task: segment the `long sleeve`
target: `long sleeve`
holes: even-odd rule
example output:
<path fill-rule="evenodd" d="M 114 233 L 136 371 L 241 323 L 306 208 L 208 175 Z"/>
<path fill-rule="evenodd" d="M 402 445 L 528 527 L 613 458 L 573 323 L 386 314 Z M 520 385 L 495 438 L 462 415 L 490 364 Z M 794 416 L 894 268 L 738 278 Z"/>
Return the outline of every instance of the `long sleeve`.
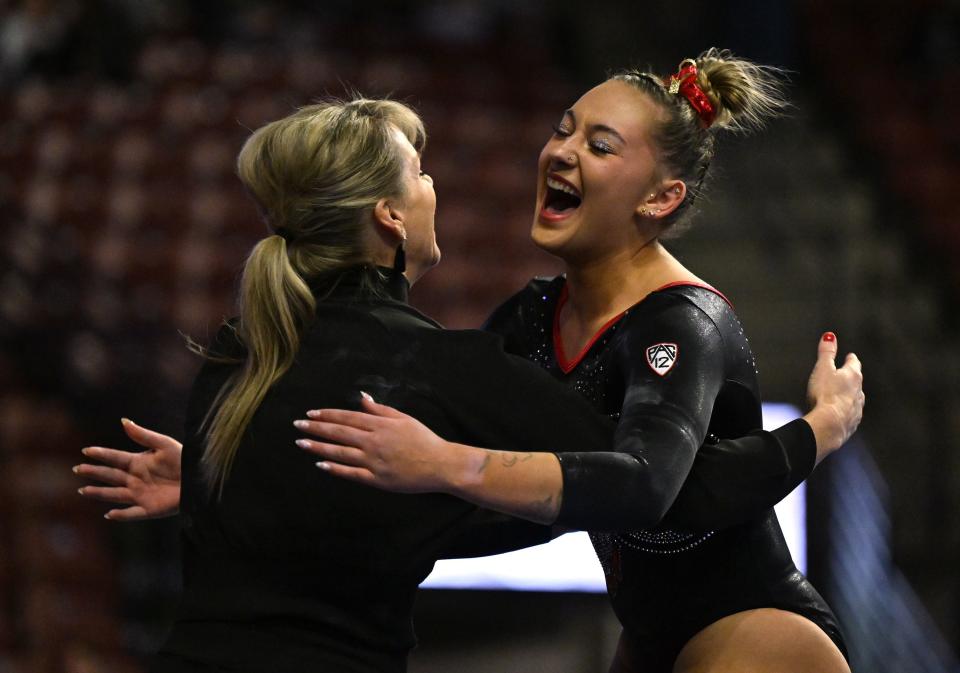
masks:
<path fill-rule="evenodd" d="M 706 437 L 714 402 L 724 382 L 725 364 L 723 339 L 715 324 L 702 310 L 686 301 L 651 296 L 640 320 L 632 320 L 621 327 L 614 361 L 624 380 L 624 396 L 613 452 L 560 454 L 564 484 L 563 504 L 557 523 L 564 526 L 614 530 L 651 528 L 661 520 L 675 500 L 694 463 L 696 453 Z M 665 349 L 668 358 L 658 372 L 648 360 L 648 349 Z"/>
<path fill-rule="evenodd" d="M 628 503 L 633 509 L 612 512 L 613 518 L 634 517 L 629 528 L 636 529 L 660 523 L 673 528 L 688 530 L 718 529 L 743 521 L 764 511 L 781 500 L 810 474 L 815 467 L 816 447 L 812 430 L 803 420 L 797 420 L 770 432 L 758 430 L 744 436 L 701 445 L 696 453 L 686 479 L 665 515 L 658 522 L 656 514 L 666 503 L 646 499 L 652 495 L 644 491 L 634 494 L 639 502 Z M 542 310 L 540 305 L 551 292 L 551 281 L 536 278 L 524 289 L 499 307 L 486 322 L 484 328 L 501 336 L 508 351 L 518 354 L 532 353 L 529 337 Z M 565 491 L 565 511 L 560 514 L 563 519 L 578 519 L 582 528 L 598 529 L 611 528 L 612 522 L 603 511 L 576 512 L 575 496 Z M 632 381 L 658 387 L 662 382 L 648 374 L 645 354 L 635 352 L 640 345 L 620 359 Z M 687 304 L 685 311 L 702 327 L 699 338 L 710 337 L 716 346 L 720 337 L 714 327 L 704 322 L 706 317 Z M 626 460 L 626 469 L 650 469 L 641 462 Z M 601 496 L 608 490 L 601 478 L 594 482 Z M 584 464 L 574 456 L 561 456 L 562 462 Z M 631 338 L 641 344 L 644 335 L 631 331 Z M 720 363 L 714 350 L 712 366 L 716 369 Z M 597 460 L 614 462 L 621 459 L 606 457 Z M 686 347 L 683 352 L 684 363 L 689 365 Z M 697 335 L 693 333 L 693 344 L 699 343 Z M 584 493 L 589 508 L 590 493 Z"/>
<path fill-rule="evenodd" d="M 695 531 L 720 529 L 743 521 L 775 505 L 801 483 L 814 470 L 816 455 L 816 441 L 812 429 L 804 420 L 798 419 L 772 431 L 757 431 L 746 436 L 702 446 L 697 453 L 692 469 L 676 499 L 659 524 L 670 528 Z"/>

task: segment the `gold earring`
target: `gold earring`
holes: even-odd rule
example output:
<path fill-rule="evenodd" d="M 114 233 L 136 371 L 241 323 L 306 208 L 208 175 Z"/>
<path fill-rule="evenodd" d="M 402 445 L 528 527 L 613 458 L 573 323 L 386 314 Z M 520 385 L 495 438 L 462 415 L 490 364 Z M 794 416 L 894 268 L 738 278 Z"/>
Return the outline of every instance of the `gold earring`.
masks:
<path fill-rule="evenodd" d="M 650 215 L 650 211 L 645 207 L 643 207 L 638 211 L 641 217 L 647 217 Z"/>

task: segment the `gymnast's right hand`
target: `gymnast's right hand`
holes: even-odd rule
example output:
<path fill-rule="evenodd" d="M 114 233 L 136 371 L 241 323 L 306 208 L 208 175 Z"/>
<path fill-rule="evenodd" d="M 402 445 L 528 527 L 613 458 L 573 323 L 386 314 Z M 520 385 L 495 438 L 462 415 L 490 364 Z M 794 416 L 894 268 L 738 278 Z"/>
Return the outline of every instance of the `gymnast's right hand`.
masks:
<path fill-rule="evenodd" d="M 87 447 L 81 450 L 85 457 L 97 460 L 100 464 L 83 463 L 72 468 L 75 473 L 105 485 L 84 486 L 78 490 L 82 496 L 128 506 L 109 510 L 104 518 L 120 521 L 132 521 L 172 516 L 178 512 L 180 495 L 181 467 L 181 443 L 171 437 L 144 428 L 124 418 L 122 423 L 127 436 L 148 450 L 141 452 L 130 452 L 102 447 Z"/>
<path fill-rule="evenodd" d="M 835 334 L 827 332 L 822 337 L 818 347 L 818 358 L 808 382 L 807 396 L 811 409 L 804 417 L 814 430 L 817 446 L 817 462 L 842 446 L 858 427 L 862 417 L 865 401 L 861 363 L 855 354 L 851 353 L 846 356 L 843 366 L 838 369 L 835 363 L 838 352 L 838 342 Z"/>
<path fill-rule="evenodd" d="M 416 419 L 388 406 L 379 404 L 363 392 L 360 412 L 336 409 L 307 411 L 310 421 L 300 420 L 294 423 L 302 431 L 327 441 L 299 439 L 297 445 L 323 459 L 316 465 L 335 476 L 352 480 L 393 492 L 406 493 L 445 492 L 450 486 L 450 475 L 459 472 L 457 445 L 445 441 Z"/>
<path fill-rule="evenodd" d="M 562 474 L 557 456 L 552 453 L 528 453 L 486 449 L 445 441 L 416 419 L 386 405 L 378 404 L 364 392 L 360 412 L 339 409 L 320 409 L 306 412 L 311 420 L 295 420 L 295 426 L 306 433 L 326 441 L 300 438 L 297 445 L 323 459 L 317 465 L 332 475 L 393 492 L 406 493 L 438 492 L 453 495 L 483 507 L 544 524 L 551 524 L 557 519 L 562 492 Z"/>

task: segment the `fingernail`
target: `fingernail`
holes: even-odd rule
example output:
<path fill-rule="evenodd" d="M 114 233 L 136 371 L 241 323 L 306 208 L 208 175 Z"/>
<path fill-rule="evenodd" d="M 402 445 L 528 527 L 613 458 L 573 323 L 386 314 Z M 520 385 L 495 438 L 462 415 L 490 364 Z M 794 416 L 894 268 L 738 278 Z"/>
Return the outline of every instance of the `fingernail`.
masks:
<path fill-rule="evenodd" d="M 76 474 L 79 473 L 79 465 L 77 465 L 72 467 L 72 471 Z"/>
<path fill-rule="evenodd" d="M 317 462 L 316 465 L 319 469 L 324 470 L 326 471 L 330 469 L 329 463 L 325 462 Z"/>
<path fill-rule="evenodd" d="M 828 342 L 835 342 L 836 340 L 836 335 L 832 332 L 827 332 L 822 335 L 822 340 Z"/>
<path fill-rule="evenodd" d="M 310 426 L 307 424 L 310 422 L 303 420 L 297 420 L 293 422 L 294 426 L 300 429 L 305 429 Z"/>
<path fill-rule="evenodd" d="M 122 419 L 121 417 L 121 422 L 123 425 L 132 424 L 133 422 L 129 419 L 125 417 L 123 417 Z"/>
<path fill-rule="evenodd" d="M 104 518 L 108 520 L 112 519 L 111 518 L 109 513 L 105 514 L 104 513 Z"/>
<path fill-rule="evenodd" d="M 91 447 L 85 447 L 81 449 L 81 453 L 84 455 L 88 455 L 88 452 Z"/>
<path fill-rule="evenodd" d="M 307 416 L 311 418 L 319 418 L 321 415 L 321 410 L 310 410 L 308 411 L 307 412 Z"/>
<path fill-rule="evenodd" d="M 368 401 L 373 402 L 374 402 L 374 400 L 372 396 L 367 393 L 363 391 L 360 392 L 360 393 L 362 397 Z"/>
<path fill-rule="evenodd" d="M 83 495 L 84 491 L 84 488 L 82 487 L 80 488 L 78 488 L 78 493 L 82 495 Z"/>
<path fill-rule="evenodd" d="M 305 449 L 310 447 L 310 445 L 309 440 L 301 439 L 299 439 L 295 441 L 296 445 L 300 447 Z"/>

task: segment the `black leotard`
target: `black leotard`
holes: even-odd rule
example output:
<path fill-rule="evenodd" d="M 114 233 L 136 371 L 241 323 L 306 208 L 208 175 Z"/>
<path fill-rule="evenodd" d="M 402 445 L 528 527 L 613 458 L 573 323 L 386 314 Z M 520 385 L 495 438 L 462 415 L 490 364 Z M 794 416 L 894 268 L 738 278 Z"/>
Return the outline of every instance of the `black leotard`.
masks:
<path fill-rule="evenodd" d="M 794 565 L 772 508 L 726 528 L 711 531 L 671 530 L 668 519 L 652 527 L 631 508 L 631 493 L 652 492 L 661 512 L 666 512 L 688 473 L 701 444 L 739 436 L 761 427 L 761 408 L 754 360 L 739 320 L 724 297 L 711 288 L 679 283 L 659 289 L 606 325 L 576 358 L 563 353 L 556 320 L 567 294 L 563 276 L 549 280 L 536 279 L 494 313 L 486 327 L 504 336 L 507 350 L 529 358 L 584 395 L 599 411 L 619 420 L 614 446 L 619 454 L 559 453 L 564 476 L 564 497 L 558 525 L 588 528 L 605 572 L 612 603 L 625 629 L 620 656 L 634 659 L 643 671 L 668 671 L 685 643 L 700 630 L 725 616 L 753 608 L 774 607 L 798 613 L 817 623 L 845 653 L 838 623 L 825 602 Z"/>

